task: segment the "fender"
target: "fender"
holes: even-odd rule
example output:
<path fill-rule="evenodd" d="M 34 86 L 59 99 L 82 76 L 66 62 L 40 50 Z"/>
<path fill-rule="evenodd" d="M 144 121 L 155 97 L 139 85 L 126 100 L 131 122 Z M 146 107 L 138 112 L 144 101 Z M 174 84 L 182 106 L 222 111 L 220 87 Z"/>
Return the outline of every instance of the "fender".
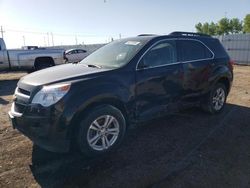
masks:
<path fill-rule="evenodd" d="M 132 90 L 133 92 L 133 89 L 127 88 L 122 84 L 118 81 L 109 81 L 105 82 L 99 82 L 99 84 L 90 84 L 88 81 L 88 86 L 82 86 L 83 89 L 78 92 L 68 96 L 72 99 L 71 100 L 66 100 L 71 102 L 66 104 L 65 105 L 63 115 L 65 122 L 64 124 L 67 126 L 71 126 L 71 125 L 76 123 L 75 120 L 77 120 L 88 108 L 89 107 L 95 104 L 105 104 L 105 102 L 109 102 L 113 103 L 117 102 L 122 105 L 123 105 L 123 110 L 124 108 L 126 114 L 124 115 L 132 116 L 133 112 L 133 108 L 134 109 L 132 105 L 134 100 L 134 96 Z"/>
<path fill-rule="evenodd" d="M 211 75 L 209 79 L 209 86 L 210 84 L 209 90 L 217 83 L 221 80 L 224 79 L 222 80 L 227 80 L 229 84 L 228 88 L 228 92 L 230 90 L 233 79 L 233 74 L 231 70 L 230 70 L 228 66 L 222 65 L 221 65 L 217 67 L 213 70 L 212 69 Z"/>

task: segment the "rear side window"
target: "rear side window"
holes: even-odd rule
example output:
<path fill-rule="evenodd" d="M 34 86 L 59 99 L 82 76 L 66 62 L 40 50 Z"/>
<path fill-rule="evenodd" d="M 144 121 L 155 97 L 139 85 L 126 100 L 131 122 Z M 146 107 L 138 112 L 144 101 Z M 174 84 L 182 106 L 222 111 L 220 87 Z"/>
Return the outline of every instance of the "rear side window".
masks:
<path fill-rule="evenodd" d="M 215 57 L 218 58 L 229 58 L 229 57 L 226 51 L 218 39 L 214 39 L 212 40 L 208 40 L 206 43 L 207 46 L 215 53 Z"/>
<path fill-rule="evenodd" d="M 178 43 L 178 47 L 180 55 L 180 61 L 192 61 L 197 60 L 208 59 L 213 57 L 213 55 L 209 49 L 204 45 L 201 42 L 193 40 L 179 40 Z"/>
<path fill-rule="evenodd" d="M 84 50 L 77 50 L 78 53 L 86 53 L 86 51 Z"/>
<path fill-rule="evenodd" d="M 68 55 L 75 54 L 76 52 L 76 50 L 73 50 L 66 53 Z"/>

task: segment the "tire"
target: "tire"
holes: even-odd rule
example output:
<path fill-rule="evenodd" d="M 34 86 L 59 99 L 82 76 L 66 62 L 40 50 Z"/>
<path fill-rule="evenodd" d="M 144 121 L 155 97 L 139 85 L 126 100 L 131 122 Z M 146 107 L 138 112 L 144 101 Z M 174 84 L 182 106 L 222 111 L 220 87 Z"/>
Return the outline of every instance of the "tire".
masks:
<path fill-rule="evenodd" d="M 122 112 L 118 109 L 110 105 L 103 105 L 95 108 L 90 111 L 86 115 L 84 119 L 80 123 L 78 131 L 76 132 L 77 144 L 80 152 L 86 156 L 90 157 L 94 157 L 106 154 L 115 149 L 122 141 L 126 131 L 126 122 Z M 106 123 L 107 126 L 105 126 L 105 121 Z"/>
<path fill-rule="evenodd" d="M 202 102 L 201 106 L 203 110 L 210 113 L 210 114 L 214 114 L 218 113 L 222 111 L 225 105 L 226 100 L 227 96 L 227 91 L 225 85 L 221 83 L 217 83 L 211 90 L 204 98 Z"/>

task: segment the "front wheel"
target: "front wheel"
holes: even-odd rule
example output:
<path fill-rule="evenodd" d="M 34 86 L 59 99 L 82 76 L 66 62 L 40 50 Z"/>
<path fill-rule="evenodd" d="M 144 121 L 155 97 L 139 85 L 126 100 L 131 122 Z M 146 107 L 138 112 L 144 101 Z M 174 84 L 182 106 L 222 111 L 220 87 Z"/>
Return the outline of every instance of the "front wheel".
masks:
<path fill-rule="evenodd" d="M 212 114 L 218 113 L 222 111 L 226 101 L 227 96 L 227 92 L 225 87 L 224 84 L 220 83 L 217 83 L 213 89 L 206 95 L 203 102 L 202 103 L 202 108 L 206 111 Z"/>
<path fill-rule="evenodd" d="M 121 142 L 124 136 L 126 129 L 126 122 L 122 112 L 118 109 L 112 106 L 108 105 L 103 105 L 105 106 L 100 106 L 93 109 L 87 114 L 85 118 L 81 121 L 78 133 L 77 134 L 77 141 L 80 151 L 84 154 L 91 157 L 105 154 L 116 148 Z"/>

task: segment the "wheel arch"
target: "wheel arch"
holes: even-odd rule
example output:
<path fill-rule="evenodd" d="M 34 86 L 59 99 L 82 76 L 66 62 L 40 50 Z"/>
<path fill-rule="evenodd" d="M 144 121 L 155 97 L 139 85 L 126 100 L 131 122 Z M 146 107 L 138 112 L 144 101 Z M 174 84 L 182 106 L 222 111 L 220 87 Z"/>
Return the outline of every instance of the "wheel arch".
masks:
<path fill-rule="evenodd" d="M 213 70 L 211 78 L 210 77 L 211 83 L 210 81 L 212 88 L 218 83 L 221 83 L 225 85 L 227 91 L 227 95 L 229 93 L 231 88 L 231 84 L 233 80 L 233 74 L 227 66 L 218 66 L 217 68 Z M 211 88 L 210 86 L 210 88 L 209 91 Z"/>
<path fill-rule="evenodd" d="M 39 56 L 41 57 L 36 57 L 34 63 L 34 67 L 35 67 L 39 64 L 37 63 L 45 62 L 51 64 L 53 67 L 55 64 L 54 59 L 50 56 Z"/>
<path fill-rule="evenodd" d="M 222 83 L 226 88 L 227 96 L 230 90 L 231 85 L 230 84 L 229 78 L 225 77 L 221 77 L 221 79 L 220 77 L 216 83 Z"/>
<path fill-rule="evenodd" d="M 120 110 L 124 116 L 124 117 L 126 121 L 126 125 L 128 126 L 130 121 L 129 121 L 127 108 L 126 107 L 124 103 L 119 99 L 115 97 L 105 97 L 103 98 L 92 100 L 85 105 L 77 112 L 76 112 L 71 121 L 70 124 L 68 131 L 68 135 L 71 140 L 74 140 L 74 135 L 77 130 L 78 129 L 80 120 L 88 113 L 95 108 L 99 106 L 108 105 L 110 105 Z"/>

